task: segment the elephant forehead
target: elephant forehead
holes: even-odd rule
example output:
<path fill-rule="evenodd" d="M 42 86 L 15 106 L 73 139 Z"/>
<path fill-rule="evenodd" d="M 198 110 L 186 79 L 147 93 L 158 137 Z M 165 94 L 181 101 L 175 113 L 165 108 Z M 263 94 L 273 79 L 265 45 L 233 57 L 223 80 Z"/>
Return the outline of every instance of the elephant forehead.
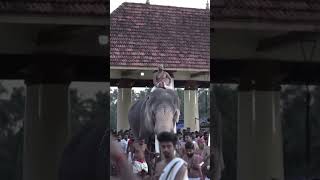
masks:
<path fill-rule="evenodd" d="M 177 96 L 173 93 L 169 91 L 164 91 L 160 92 L 158 91 L 156 92 L 151 95 L 151 99 L 157 100 L 160 99 L 170 100 L 172 101 L 176 98 L 178 98 L 178 96 Z"/>
<path fill-rule="evenodd" d="M 174 101 L 173 98 L 168 98 L 160 97 L 156 97 L 158 98 L 153 98 L 149 100 L 149 104 L 152 106 L 157 106 L 162 104 L 173 105 L 174 105 Z"/>

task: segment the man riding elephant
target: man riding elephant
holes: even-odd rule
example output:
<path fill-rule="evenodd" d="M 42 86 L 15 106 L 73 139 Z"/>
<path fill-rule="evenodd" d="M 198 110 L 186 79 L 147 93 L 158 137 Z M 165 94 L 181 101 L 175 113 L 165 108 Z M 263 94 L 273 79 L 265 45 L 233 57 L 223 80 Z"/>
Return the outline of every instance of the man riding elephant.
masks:
<path fill-rule="evenodd" d="M 158 71 L 154 73 L 153 78 L 153 82 L 154 86 L 151 91 L 152 92 L 156 88 L 173 89 L 173 80 L 169 74 L 168 72 L 164 71 L 164 66 L 162 64 L 158 66 Z"/>

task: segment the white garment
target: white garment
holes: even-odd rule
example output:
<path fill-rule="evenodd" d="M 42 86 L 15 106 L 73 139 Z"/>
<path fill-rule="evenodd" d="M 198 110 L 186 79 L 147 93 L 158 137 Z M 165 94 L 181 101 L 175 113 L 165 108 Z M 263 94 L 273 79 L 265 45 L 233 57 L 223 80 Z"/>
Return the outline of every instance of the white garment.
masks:
<path fill-rule="evenodd" d="M 127 153 L 128 139 L 127 141 L 124 139 L 122 139 L 120 143 L 121 144 L 121 148 L 123 153 Z"/>
<path fill-rule="evenodd" d="M 175 180 L 175 178 L 178 172 L 183 165 L 184 164 L 186 163 L 183 159 L 179 158 L 174 158 L 164 169 L 159 179 L 160 180 Z M 184 180 L 188 180 L 187 175 L 187 173 L 185 173 Z"/>
<path fill-rule="evenodd" d="M 200 180 L 200 176 L 199 178 L 190 178 L 190 177 L 187 179 L 192 180 Z"/>
<path fill-rule="evenodd" d="M 131 157 L 132 155 L 130 151 L 128 154 L 128 162 L 131 163 L 132 163 L 132 158 Z"/>
<path fill-rule="evenodd" d="M 136 161 L 134 161 L 133 166 L 133 173 L 136 174 L 142 171 L 143 170 L 147 172 L 148 172 L 148 166 L 146 162 L 140 163 L 142 162 Z"/>
<path fill-rule="evenodd" d="M 117 144 L 122 153 L 124 153 L 123 150 L 122 146 L 122 142 L 120 140 L 120 143 L 117 139 L 116 145 Z"/>
<path fill-rule="evenodd" d="M 166 86 L 168 85 L 164 85 L 165 90 L 166 89 L 170 89 L 174 90 L 174 81 L 172 77 L 170 85 Z M 155 85 L 151 90 L 152 93 L 157 87 Z"/>
<path fill-rule="evenodd" d="M 211 180 L 207 177 L 205 177 L 205 180 Z"/>

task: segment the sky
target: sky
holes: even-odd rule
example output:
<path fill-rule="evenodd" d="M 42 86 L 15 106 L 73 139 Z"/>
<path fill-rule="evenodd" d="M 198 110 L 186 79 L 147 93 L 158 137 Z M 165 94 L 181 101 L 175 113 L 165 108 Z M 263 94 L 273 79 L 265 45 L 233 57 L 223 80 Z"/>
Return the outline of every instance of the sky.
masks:
<path fill-rule="evenodd" d="M 149 0 L 151 5 L 153 4 L 158 5 L 163 5 L 180 7 L 195 8 L 201 9 L 205 9 L 206 7 L 207 0 Z M 119 6 L 124 2 L 129 2 L 142 3 L 146 3 L 146 0 L 110 0 L 110 13 L 111 13 Z M 210 4 L 210 0 L 208 0 L 209 6 Z"/>

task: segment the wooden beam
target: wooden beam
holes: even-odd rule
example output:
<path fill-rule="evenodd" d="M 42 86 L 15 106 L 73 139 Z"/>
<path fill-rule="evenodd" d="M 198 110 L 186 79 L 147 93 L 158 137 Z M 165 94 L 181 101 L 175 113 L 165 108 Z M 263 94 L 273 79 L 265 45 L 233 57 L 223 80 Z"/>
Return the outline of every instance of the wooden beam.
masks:
<path fill-rule="evenodd" d="M 202 75 L 206 75 L 210 73 L 208 72 L 196 72 L 198 73 L 193 73 L 189 76 L 192 78 L 197 77 Z"/>
<path fill-rule="evenodd" d="M 134 80 L 134 87 L 148 87 L 152 88 L 153 86 L 153 84 L 152 80 L 133 79 L 132 79 L 133 82 Z M 174 85 L 175 83 L 175 88 L 185 88 L 185 84 L 188 82 L 184 80 L 175 80 Z M 209 88 L 210 84 L 210 82 L 204 81 L 197 81 L 197 85 L 199 85 L 199 88 Z M 110 79 L 110 86 L 117 86 L 120 80 L 121 79 Z"/>
<path fill-rule="evenodd" d="M 268 74 L 273 76 L 272 78 L 282 84 L 295 84 L 299 85 L 308 82 L 312 85 L 312 84 L 316 85 L 320 84 L 320 63 L 312 62 L 314 63 L 306 62 L 291 62 L 279 60 L 273 60 L 239 59 L 227 60 L 217 59 L 210 61 L 215 63 L 211 64 L 215 67 L 215 71 L 210 73 L 211 77 L 210 78 L 211 82 L 220 83 L 239 83 L 240 78 L 244 76 L 253 80 L 261 76 L 265 75 L 264 73 L 269 71 Z"/>
<path fill-rule="evenodd" d="M 281 34 L 276 36 L 267 38 L 260 40 L 257 46 L 256 51 L 260 52 L 263 51 L 268 51 L 276 48 L 285 46 L 290 44 L 300 42 L 298 41 L 312 40 L 316 38 L 319 34 L 320 33 L 314 32 L 299 32 L 293 31 L 285 34 Z"/>
<path fill-rule="evenodd" d="M 49 27 L 43 29 L 38 32 L 35 42 L 38 46 L 42 45 L 51 44 L 56 44 L 65 42 L 73 39 L 74 37 L 72 33 L 74 31 L 79 28 L 81 27 L 77 26 L 70 26 L 65 25 L 61 26 Z"/>
<path fill-rule="evenodd" d="M 69 41 L 75 38 L 80 37 L 84 34 L 92 34 L 92 32 L 103 34 L 107 33 L 105 28 L 99 27 L 82 26 L 70 25 L 59 25 L 57 26 L 51 26 L 44 28 L 38 32 L 38 34 L 36 40 L 35 39 L 36 44 L 40 45 L 51 44 L 57 44 Z"/>
<path fill-rule="evenodd" d="M 60 72 L 51 73 L 50 69 L 56 68 L 57 69 L 70 68 L 72 75 L 72 81 L 80 81 L 103 82 L 107 82 L 110 77 L 109 69 L 107 57 L 93 56 L 80 56 L 76 55 L 56 54 L 49 54 L 43 53 L 45 54 L 0 54 L 0 59 L 5 65 L 0 67 L 0 79 L 24 79 L 29 78 L 29 75 L 36 66 L 40 74 L 50 74 L 46 77 L 50 80 L 54 80 L 56 74 L 58 78 Z"/>
<path fill-rule="evenodd" d="M 125 76 L 123 77 L 130 76 L 132 74 L 138 72 L 135 70 L 124 70 L 121 72 L 121 76 Z"/>

